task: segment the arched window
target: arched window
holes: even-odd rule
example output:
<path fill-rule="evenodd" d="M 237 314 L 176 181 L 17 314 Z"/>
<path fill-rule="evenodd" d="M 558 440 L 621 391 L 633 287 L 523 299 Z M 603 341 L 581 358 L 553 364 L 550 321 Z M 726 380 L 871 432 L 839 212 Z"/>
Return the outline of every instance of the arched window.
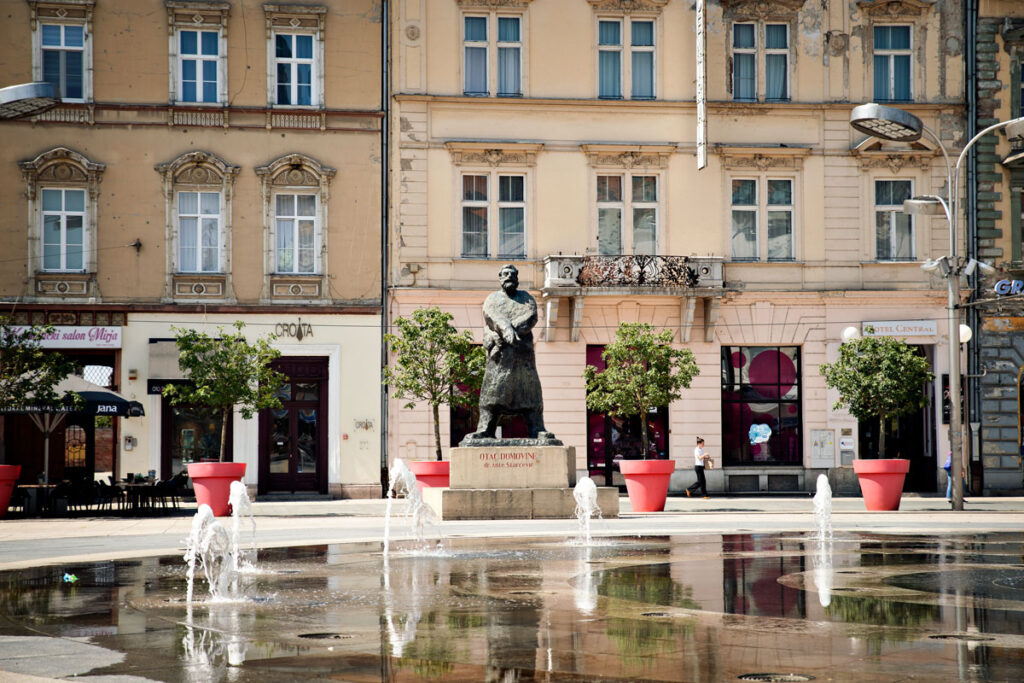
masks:
<path fill-rule="evenodd" d="M 106 166 L 66 147 L 56 147 L 30 160 L 18 163 L 25 181 L 30 226 L 28 243 L 30 296 L 48 298 L 99 296 L 96 280 L 97 200 L 99 184 Z"/>
<path fill-rule="evenodd" d="M 162 176 L 166 207 L 167 287 L 170 299 L 224 299 L 230 297 L 231 247 L 231 200 L 233 184 L 239 168 L 208 152 L 197 151 L 184 154 L 170 162 L 159 164 L 155 168 Z"/>
<path fill-rule="evenodd" d="M 288 301 L 318 299 L 326 295 L 326 262 L 329 185 L 336 171 L 307 156 L 300 154 L 290 154 L 278 158 L 266 165 L 255 169 L 260 179 L 264 211 L 265 275 L 265 289 L 271 301 L 284 300 Z"/>

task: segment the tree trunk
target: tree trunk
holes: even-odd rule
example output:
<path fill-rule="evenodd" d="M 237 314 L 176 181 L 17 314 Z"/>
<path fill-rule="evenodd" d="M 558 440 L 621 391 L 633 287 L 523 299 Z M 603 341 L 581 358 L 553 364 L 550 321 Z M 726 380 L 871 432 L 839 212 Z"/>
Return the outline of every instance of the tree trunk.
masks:
<path fill-rule="evenodd" d="M 886 434 L 886 415 L 880 413 L 879 418 L 879 435 L 878 458 L 881 459 L 885 458 Z"/>
<path fill-rule="evenodd" d="M 641 432 L 642 454 L 643 459 L 649 459 L 649 446 L 647 422 L 647 411 L 642 411 L 640 416 L 641 420 Z"/>
<path fill-rule="evenodd" d="M 228 425 L 229 417 L 231 413 L 231 406 L 222 409 L 220 451 L 219 462 L 225 462 L 226 440 L 226 434 Z"/>
<path fill-rule="evenodd" d="M 439 424 L 439 406 L 435 403 L 432 407 L 433 415 L 433 422 L 436 456 L 436 461 L 442 461 L 442 454 Z"/>

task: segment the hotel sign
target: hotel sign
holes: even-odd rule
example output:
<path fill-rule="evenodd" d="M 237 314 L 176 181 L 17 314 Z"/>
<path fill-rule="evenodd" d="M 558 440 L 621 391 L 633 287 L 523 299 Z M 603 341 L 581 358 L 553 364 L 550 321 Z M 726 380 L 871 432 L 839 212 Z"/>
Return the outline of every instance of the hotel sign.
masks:
<path fill-rule="evenodd" d="M 40 340 L 40 347 L 48 349 L 122 349 L 122 327 L 86 326 L 54 326 L 52 331 Z M 31 328 L 24 326 L 15 326 L 10 328 L 17 333 L 21 333 Z"/>
<path fill-rule="evenodd" d="M 908 320 L 906 321 L 866 321 L 862 323 L 862 335 L 867 336 L 872 336 L 876 337 L 885 336 L 915 337 L 920 336 L 934 336 L 938 334 L 936 320 Z"/>
<path fill-rule="evenodd" d="M 1020 280 L 1013 280 L 1005 279 L 998 281 L 995 285 L 994 290 L 996 295 L 1019 295 L 1024 293 L 1024 281 Z"/>

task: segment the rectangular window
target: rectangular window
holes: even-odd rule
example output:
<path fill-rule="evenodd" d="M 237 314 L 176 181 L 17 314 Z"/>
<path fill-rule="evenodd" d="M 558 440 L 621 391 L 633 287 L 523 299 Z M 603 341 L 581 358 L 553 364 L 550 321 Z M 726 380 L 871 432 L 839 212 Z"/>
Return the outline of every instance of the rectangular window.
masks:
<path fill-rule="evenodd" d="M 618 99 L 622 97 L 622 42 L 621 35 L 622 23 L 618 21 L 603 20 L 599 22 L 599 46 L 598 50 L 599 68 L 599 97 L 604 98 Z"/>
<path fill-rule="evenodd" d="M 462 177 L 461 209 L 462 213 L 462 256 L 466 258 L 488 258 L 492 253 L 502 258 L 524 258 L 526 253 L 526 217 L 525 176 L 517 174 L 467 174 Z M 497 216 L 497 245 L 492 244 L 488 228 L 492 214 Z M 492 182 L 497 184 L 497 197 L 490 191 Z"/>
<path fill-rule="evenodd" d="M 598 21 L 598 94 L 601 99 L 621 99 L 628 90 L 631 99 L 655 99 L 655 21 L 627 19 L 602 19 Z"/>
<path fill-rule="evenodd" d="M 790 260 L 794 259 L 793 236 L 793 195 L 792 180 L 786 179 L 767 179 L 767 256 L 768 260 Z"/>
<path fill-rule="evenodd" d="M 903 211 L 903 201 L 912 197 L 912 180 L 875 180 L 875 219 L 876 259 L 881 260 L 913 260 L 915 256 L 913 217 Z"/>
<path fill-rule="evenodd" d="M 498 36 L 497 53 L 498 61 L 497 68 L 498 96 L 518 96 L 522 94 L 521 76 L 522 66 L 521 17 L 498 17 Z"/>
<path fill-rule="evenodd" d="M 632 20 L 631 25 L 631 91 L 633 99 L 653 99 L 655 94 L 654 87 L 654 49 L 654 21 L 640 21 Z"/>
<path fill-rule="evenodd" d="M 61 99 L 67 101 L 80 101 L 84 99 L 84 27 L 80 25 L 54 24 L 41 24 L 42 80 L 53 85 Z"/>
<path fill-rule="evenodd" d="M 618 255 L 627 253 L 623 239 L 625 235 L 632 235 L 629 254 L 656 254 L 658 249 L 658 175 L 600 175 L 596 177 L 597 187 L 597 230 L 598 250 L 601 255 Z M 623 193 L 624 183 L 629 189 L 628 195 Z M 622 226 L 625 219 L 629 225 Z"/>
<path fill-rule="evenodd" d="M 731 180 L 731 189 L 732 259 L 737 260 L 754 260 L 785 261 L 794 259 L 794 216 L 793 179 L 761 178 L 739 178 Z"/>
<path fill-rule="evenodd" d="M 723 462 L 725 466 L 772 465 L 797 465 L 802 462 L 801 373 L 800 347 L 741 347 L 721 346 Z M 758 432 L 767 435 L 767 440 L 755 444 L 750 436 L 755 425 Z"/>
<path fill-rule="evenodd" d="M 179 50 L 179 97 L 181 102 L 214 103 L 219 102 L 219 31 L 178 30 Z"/>
<path fill-rule="evenodd" d="M 193 192 L 178 192 L 178 235 L 179 243 L 178 266 L 179 272 L 188 273 L 213 273 L 220 272 L 220 192 Z"/>
<path fill-rule="evenodd" d="M 468 95 L 477 95 L 484 96 L 489 95 L 488 80 L 488 17 L 468 16 L 464 18 L 464 92 Z"/>
<path fill-rule="evenodd" d="M 43 258 L 42 271 L 84 271 L 86 205 L 85 204 L 85 189 L 42 189 L 41 194 L 41 203 Z"/>
<path fill-rule="evenodd" d="M 734 179 L 731 184 L 732 246 L 732 259 L 737 260 L 755 260 L 759 257 L 758 234 L 758 181 L 754 179 Z"/>
<path fill-rule="evenodd" d="M 488 257 L 488 175 L 463 175 L 462 180 L 462 257 Z"/>
<path fill-rule="evenodd" d="M 911 27 L 903 25 L 881 25 L 873 28 L 874 46 L 873 60 L 874 66 L 874 99 L 879 102 L 898 101 L 911 101 L 913 96 L 912 91 L 911 60 L 912 48 Z"/>
<path fill-rule="evenodd" d="M 789 28 L 788 24 L 765 24 L 765 68 L 766 100 L 773 101 L 784 101 L 789 99 L 789 42 L 788 38 Z"/>
<path fill-rule="evenodd" d="M 624 206 L 622 192 L 622 176 L 597 176 L 598 250 L 601 255 L 618 255 L 623 253 L 622 240 L 622 223 Z"/>
<path fill-rule="evenodd" d="M 756 62 L 757 58 L 756 39 L 756 24 L 733 24 L 733 92 L 734 100 L 756 100 Z"/>
<path fill-rule="evenodd" d="M 276 84 L 276 105 L 317 106 L 314 87 L 316 64 L 314 48 L 314 36 L 307 34 L 289 34 L 275 33 L 274 38 Z"/>
<path fill-rule="evenodd" d="M 275 199 L 276 258 L 276 272 L 284 274 L 313 274 L 318 272 L 317 244 L 317 195 L 307 194 L 276 194 Z"/>
<path fill-rule="evenodd" d="M 524 176 L 518 175 L 498 175 L 499 187 L 498 210 L 499 219 L 498 252 L 498 257 L 521 258 L 525 256 L 525 215 Z"/>

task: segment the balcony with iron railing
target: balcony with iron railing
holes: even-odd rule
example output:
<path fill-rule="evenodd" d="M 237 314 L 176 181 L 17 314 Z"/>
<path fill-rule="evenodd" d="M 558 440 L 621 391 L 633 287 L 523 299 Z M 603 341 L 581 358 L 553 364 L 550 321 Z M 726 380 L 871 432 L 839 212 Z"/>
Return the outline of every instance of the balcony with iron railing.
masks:
<path fill-rule="evenodd" d="M 584 301 L 592 296 L 673 296 L 679 298 L 681 306 L 680 339 L 688 342 L 697 302 L 701 300 L 704 307 L 704 337 L 708 342 L 712 339 L 721 298 L 724 294 L 724 259 L 720 257 L 675 256 L 669 255 L 563 255 L 548 255 L 544 260 L 544 283 L 542 294 L 546 309 L 545 340 L 553 341 L 559 306 L 563 299 L 569 302 L 571 341 L 578 341 Z"/>

